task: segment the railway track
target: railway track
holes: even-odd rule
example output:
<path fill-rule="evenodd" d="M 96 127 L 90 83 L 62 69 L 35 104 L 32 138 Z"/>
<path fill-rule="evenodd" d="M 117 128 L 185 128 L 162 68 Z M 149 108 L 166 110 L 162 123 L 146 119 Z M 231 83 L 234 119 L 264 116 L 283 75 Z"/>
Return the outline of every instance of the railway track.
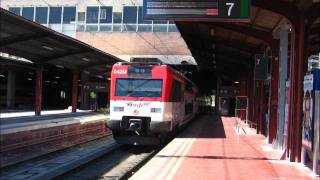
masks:
<path fill-rule="evenodd" d="M 108 136 L 63 150 L 51 153 L 7 167 L 0 169 L 0 177 L 4 179 L 90 179 L 94 178 L 115 179 L 125 179 L 131 176 L 134 171 L 136 170 L 149 160 L 161 148 L 149 147 L 126 146 L 122 146 L 114 142 L 112 136 Z"/>
<path fill-rule="evenodd" d="M 46 128 L 33 131 L 20 132 L 13 134 L 3 135 L 1 136 L 0 159 L 0 168 L 12 165 L 47 154 L 57 151 L 75 146 L 79 144 L 85 143 L 105 136 L 111 135 L 111 133 L 105 126 L 104 122 L 102 121 L 82 125 L 78 124 L 67 125 L 50 128 Z"/>
<path fill-rule="evenodd" d="M 149 159 L 159 151 L 153 147 L 146 147 L 124 146 L 120 146 L 120 147 L 107 154 L 73 170 L 55 178 L 56 179 L 68 180 L 71 179 L 126 179 L 130 177 L 133 173 L 146 163 Z"/>

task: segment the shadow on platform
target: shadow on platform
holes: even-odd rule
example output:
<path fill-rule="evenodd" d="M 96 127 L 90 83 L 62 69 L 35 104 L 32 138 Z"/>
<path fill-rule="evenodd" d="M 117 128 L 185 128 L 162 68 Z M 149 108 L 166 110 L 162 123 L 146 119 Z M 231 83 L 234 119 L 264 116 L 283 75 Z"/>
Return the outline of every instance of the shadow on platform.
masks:
<path fill-rule="evenodd" d="M 179 137 L 180 138 L 226 138 L 226 136 L 224 126 L 221 117 L 216 115 L 210 114 L 206 114 L 194 119 L 188 126 L 185 131 L 186 131 L 186 133 L 182 133 Z"/>
<path fill-rule="evenodd" d="M 280 160 L 278 159 L 271 159 L 263 157 L 233 157 L 217 156 L 170 156 L 162 155 L 158 155 L 155 157 L 164 158 L 189 158 L 206 159 L 223 159 L 240 160 Z"/>

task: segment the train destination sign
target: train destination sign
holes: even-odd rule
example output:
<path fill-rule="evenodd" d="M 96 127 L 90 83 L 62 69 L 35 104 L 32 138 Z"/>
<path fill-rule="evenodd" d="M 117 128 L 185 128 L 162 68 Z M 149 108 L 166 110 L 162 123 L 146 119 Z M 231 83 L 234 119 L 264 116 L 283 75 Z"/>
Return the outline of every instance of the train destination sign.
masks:
<path fill-rule="evenodd" d="M 208 21 L 223 20 L 248 21 L 250 17 L 250 0 L 144 0 L 143 9 L 143 16 L 145 20 L 168 20 L 181 21 L 204 20 Z"/>

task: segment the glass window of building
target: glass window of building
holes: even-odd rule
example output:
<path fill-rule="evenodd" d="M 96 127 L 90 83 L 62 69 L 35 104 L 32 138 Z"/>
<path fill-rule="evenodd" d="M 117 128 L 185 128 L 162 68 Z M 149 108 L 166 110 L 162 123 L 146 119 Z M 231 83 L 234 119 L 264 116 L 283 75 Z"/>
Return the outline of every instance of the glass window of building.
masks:
<path fill-rule="evenodd" d="M 62 7 L 50 7 L 49 23 L 52 24 L 59 24 L 61 23 L 61 19 Z"/>
<path fill-rule="evenodd" d="M 177 32 L 178 30 L 175 24 L 170 24 L 168 28 L 168 31 L 171 32 Z"/>
<path fill-rule="evenodd" d="M 25 18 L 33 21 L 34 13 L 34 8 L 32 7 L 23 7 L 22 10 L 22 16 Z"/>
<path fill-rule="evenodd" d="M 9 11 L 17 15 L 20 15 L 20 7 L 11 7 L 10 6 Z"/>
<path fill-rule="evenodd" d="M 148 21 L 143 19 L 143 8 L 144 7 L 140 6 L 138 12 L 138 31 L 152 31 L 152 21 Z"/>
<path fill-rule="evenodd" d="M 132 7 L 134 6 L 127 7 L 125 6 L 123 10 L 123 22 L 124 24 L 123 31 L 136 31 L 137 17 L 137 7 Z"/>
<path fill-rule="evenodd" d="M 85 22 L 85 12 L 78 12 L 78 22 Z"/>
<path fill-rule="evenodd" d="M 76 12 L 76 7 L 64 7 L 63 19 L 63 23 L 66 24 L 70 24 L 71 22 L 75 22 Z"/>
<path fill-rule="evenodd" d="M 155 24 L 167 24 L 167 21 L 161 20 L 157 20 L 152 22 Z"/>
<path fill-rule="evenodd" d="M 113 22 L 116 23 L 122 23 L 122 13 L 120 12 L 114 12 L 113 15 Z"/>
<path fill-rule="evenodd" d="M 136 24 L 137 22 L 137 7 L 127 7 L 125 6 L 123 10 L 123 23 L 132 24 Z"/>
<path fill-rule="evenodd" d="M 114 23 L 113 27 L 113 31 L 121 31 L 122 16 L 122 13 L 120 12 L 113 12 L 113 23 Z"/>
<path fill-rule="evenodd" d="M 152 24 L 152 21 L 144 20 L 143 17 L 143 8 L 141 5 L 139 8 L 138 19 L 138 23 L 141 24 Z"/>
<path fill-rule="evenodd" d="M 36 12 L 35 21 L 40 24 L 47 24 L 48 8 L 49 7 L 36 7 Z"/>
<path fill-rule="evenodd" d="M 86 22 L 89 23 L 98 23 L 99 7 L 87 7 L 87 15 Z"/>
<path fill-rule="evenodd" d="M 100 10 L 100 23 L 112 23 L 112 7 L 101 7 Z"/>
<path fill-rule="evenodd" d="M 169 21 L 169 25 L 168 30 L 170 32 L 174 32 L 178 31 L 178 30 L 176 26 L 174 21 Z"/>
<path fill-rule="evenodd" d="M 160 20 L 158 21 L 153 21 L 153 31 L 156 32 L 166 32 L 168 27 L 168 21 Z"/>

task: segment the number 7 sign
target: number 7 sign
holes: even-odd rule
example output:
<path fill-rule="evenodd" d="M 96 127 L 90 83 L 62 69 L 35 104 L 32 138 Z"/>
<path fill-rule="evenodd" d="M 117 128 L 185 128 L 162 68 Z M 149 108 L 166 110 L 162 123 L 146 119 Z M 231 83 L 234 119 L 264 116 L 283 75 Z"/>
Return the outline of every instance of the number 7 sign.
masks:
<path fill-rule="evenodd" d="M 235 18 L 240 16 L 240 0 L 219 0 L 218 6 L 219 12 L 219 17 L 224 18 Z"/>

